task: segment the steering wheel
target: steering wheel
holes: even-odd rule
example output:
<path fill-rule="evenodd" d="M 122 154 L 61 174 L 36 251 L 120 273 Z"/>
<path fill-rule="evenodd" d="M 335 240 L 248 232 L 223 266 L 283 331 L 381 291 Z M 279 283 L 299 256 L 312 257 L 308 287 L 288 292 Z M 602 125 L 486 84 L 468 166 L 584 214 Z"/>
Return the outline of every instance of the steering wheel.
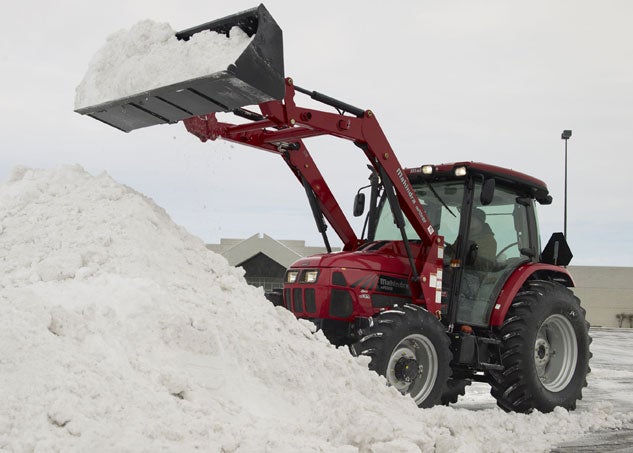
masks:
<path fill-rule="evenodd" d="M 495 260 L 496 260 L 507 250 L 513 246 L 518 245 L 518 241 L 509 244 L 506 246 L 496 255 Z"/>

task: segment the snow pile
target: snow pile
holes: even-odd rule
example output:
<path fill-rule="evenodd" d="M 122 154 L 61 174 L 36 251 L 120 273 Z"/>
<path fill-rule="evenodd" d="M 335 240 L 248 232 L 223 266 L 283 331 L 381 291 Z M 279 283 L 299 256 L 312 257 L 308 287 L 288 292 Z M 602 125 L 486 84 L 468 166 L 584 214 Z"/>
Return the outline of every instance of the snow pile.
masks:
<path fill-rule="evenodd" d="M 326 451 L 330 452 L 499 451 L 547 451 L 549 446 L 590 430 L 621 427 L 627 420 L 610 412 L 609 406 L 594 406 L 588 412 L 520 415 L 493 409 L 478 412 L 441 407 L 422 411 L 366 369 L 366 361 L 352 358 L 345 349 L 335 349 L 306 322 L 296 320 L 290 313 L 267 302 L 260 290 L 246 285 L 241 270 L 230 267 L 222 257 L 207 250 L 202 242 L 173 223 L 163 209 L 144 196 L 102 174 L 94 178 L 77 165 L 54 170 L 15 169 L 8 181 L 0 185 L 0 410 L 0 450 L 20 451 Z"/>
<path fill-rule="evenodd" d="M 159 87 L 164 86 L 226 70 L 229 65 L 234 63 L 252 40 L 242 29 L 236 26 L 229 31 L 229 36 L 207 30 L 195 34 L 187 41 L 179 40 L 175 37 L 176 32 L 168 23 L 159 23 L 149 20 L 143 20 L 127 30 L 122 30 L 109 36 L 106 43 L 94 56 L 82 81 L 76 90 L 75 105 L 76 109 L 94 105 L 137 94 Z"/>

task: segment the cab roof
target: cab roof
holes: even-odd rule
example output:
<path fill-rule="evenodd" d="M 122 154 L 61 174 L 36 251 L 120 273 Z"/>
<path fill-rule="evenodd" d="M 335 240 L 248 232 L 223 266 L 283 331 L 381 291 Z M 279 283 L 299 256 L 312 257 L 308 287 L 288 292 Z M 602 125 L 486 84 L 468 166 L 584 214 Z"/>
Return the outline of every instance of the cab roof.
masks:
<path fill-rule="evenodd" d="M 483 163 L 477 162 L 458 162 L 435 165 L 432 165 L 433 170 L 432 174 L 426 174 L 422 172 L 422 167 L 409 168 L 405 170 L 410 179 L 418 177 L 436 179 L 460 179 L 464 176 L 456 176 L 454 172 L 456 168 L 462 167 L 466 169 L 466 174 L 470 175 L 474 174 L 483 176 L 485 178 L 493 178 L 499 183 L 509 185 L 525 192 L 543 204 L 547 204 L 551 203 L 551 198 L 546 184 L 541 180 L 520 172 L 514 170 Z"/>

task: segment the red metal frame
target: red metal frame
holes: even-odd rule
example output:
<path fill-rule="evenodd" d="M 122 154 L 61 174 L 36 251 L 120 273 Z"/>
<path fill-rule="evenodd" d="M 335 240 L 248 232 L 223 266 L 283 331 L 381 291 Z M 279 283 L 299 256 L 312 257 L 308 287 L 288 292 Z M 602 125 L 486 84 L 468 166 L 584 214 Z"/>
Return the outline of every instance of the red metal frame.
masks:
<path fill-rule="evenodd" d="M 491 326 L 501 326 L 516 295 L 525 282 L 533 275 L 538 272 L 540 273 L 567 279 L 567 286 L 574 286 L 573 280 L 567 269 L 559 266 L 541 263 L 528 263 L 515 270 L 505 283 L 498 297 L 492 312 L 490 323 Z"/>
<path fill-rule="evenodd" d="M 294 101 L 295 90 L 291 78 L 287 78 L 284 99 L 266 102 L 259 105 L 263 119 L 240 125 L 219 122 L 213 114 L 183 120 L 187 130 L 204 141 L 220 138 L 265 150 L 282 156 L 300 182 L 305 179 L 315 193 L 325 217 L 342 241 L 344 251 L 356 250 L 363 243 L 354 232 L 303 142 L 304 138 L 325 135 L 333 136 L 364 144 L 363 149 L 370 163 L 378 170 L 381 165 L 393 184 L 403 212 L 426 246 L 434 245 L 437 235 L 429 221 L 398 160 L 373 113 L 368 109 L 361 118 L 321 111 L 297 106 Z M 291 149 L 288 144 L 298 144 L 298 149 Z"/>
<path fill-rule="evenodd" d="M 259 104 L 261 115 L 254 114 L 251 122 L 244 124 L 219 122 L 214 113 L 184 120 L 187 130 L 204 141 L 220 138 L 267 151 L 281 156 L 301 183 L 305 180 L 314 192 L 324 216 L 343 242 L 343 251 L 352 252 L 362 245 L 362 241 L 357 237 L 304 143 L 302 139 L 324 135 L 330 135 L 352 141 L 360 145 L 372 165 L 379 173 L 381 166 L 393 185 L 403 212 L 422 241 L 421 246 L 415 248 L 415 270 L 411 270 L 411 276 L 415 271 L 420 277 L 419 287 L 413 286 L 412 300 L 416 303 L 423 303 L 432 312 L 439 312 L 441 305 L 442 256 L 443 238 L 438 236 L 428 221 L 427 216 L 410 184 L 405 172 L 388 142 L 374 114 L 369 110 L 365 111 L 362 117 L 350 116 L 296 106 L 294 99 L 295 91 L 292 79 L 287 78 L 284 99 Z M 501 325 L 517 292 L 527 279 L 536 272 L 554 273 L 569 279 L 570 285 L 574 285 L 566 269 L 549 265 L 531 263 L 518 268 L 505 284 L 491 315 L 491 326 Z M 524 174 L 483 164 L 469 162 L 465 164 L 495 173 L 506 174 L 512 179 L 546 189 L 544 182 Z M 358 257 L 349 254 L 348 258 L 338 256 L 339 261 L 350 260 L 346 265 L 352 268 L 364 268 L 354 264 Z M 439 165 L 438 170 L 450 170 L 446 165 Z M 404 259 L 405 252 L 394 254 Z"/>

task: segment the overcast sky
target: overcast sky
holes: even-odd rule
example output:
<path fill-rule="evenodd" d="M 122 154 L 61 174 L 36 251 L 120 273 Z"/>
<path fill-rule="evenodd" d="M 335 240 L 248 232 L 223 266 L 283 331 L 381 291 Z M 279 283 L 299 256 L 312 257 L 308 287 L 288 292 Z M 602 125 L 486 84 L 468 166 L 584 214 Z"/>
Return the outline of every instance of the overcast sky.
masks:
<path fill-rule="evenodd" d="M 633 162 L 633 3 L 629 0 L 510 1 L 334 1 L 306 2 L 270 0 L 264 3 L 284 32 L 286 74 L 299 85 L 374 111 L 403 166 L 472 160 L 518 169 L 547 182 L 555 202 L 540 209 L 543 241 L 563 228 L 564 142 L 559 138 L 563 129 L 574 130 L 568 145 L 568 236 L 576 265 L 633 266 L 633 184 L 629 176 Z M 44 169 L 78 163 L 95 175 L 103 171 L 157 201 L 177 223 L 208 242 L 265 233 L 277 239 L 305 239 L 309 245 L 321 245 L 303 190 L 278 156 L 223 142 L 200 143 L 179 124 L 142 129 L 126 134 L 73 112 L 75 89 L 86 71 L 91 58 L 110 34 L 146 18 L 170 23 L 174 29 L 181 30 L 258 5 L 250 1 L 189 0 L 184 2 L 117 0 L 107 2 L 25 0 L 3 3 L 3 26 L 0 30 L 0 117 L 1 125 L 0 180 L 5 181 L 17 164 Z M 366 165 L 359 149 L 343 140 L 317 139 L 307 143 L 344 210 L 350 212 L 354 193 L 367 180 Z"/>

